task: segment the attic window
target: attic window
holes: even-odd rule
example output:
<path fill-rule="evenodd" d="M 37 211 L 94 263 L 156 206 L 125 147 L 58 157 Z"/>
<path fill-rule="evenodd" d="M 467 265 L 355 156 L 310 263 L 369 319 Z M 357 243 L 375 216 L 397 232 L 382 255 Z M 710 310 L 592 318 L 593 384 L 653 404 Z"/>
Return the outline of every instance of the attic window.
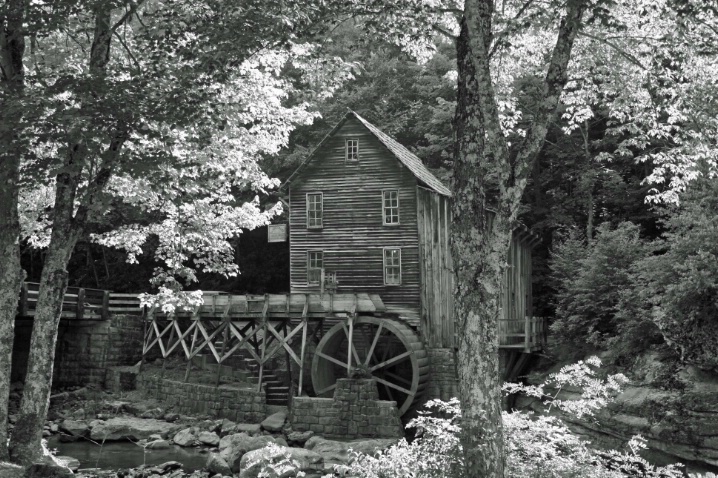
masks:
<path fill-rule="evenodd" d="M 358 145 L 359 143 L 358 139 L 347 139 L 345 144 L 346 160 L 349 161 L 358 161 L 359 157 L 359 149 Z"/>

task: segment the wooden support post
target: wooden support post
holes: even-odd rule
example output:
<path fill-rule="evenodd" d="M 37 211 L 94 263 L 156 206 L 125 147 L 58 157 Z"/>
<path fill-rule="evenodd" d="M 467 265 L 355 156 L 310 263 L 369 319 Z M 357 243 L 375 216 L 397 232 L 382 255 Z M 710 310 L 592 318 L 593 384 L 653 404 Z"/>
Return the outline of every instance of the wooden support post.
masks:
<path fill-rule="evenodd" d="M 347 370 L 347 376 L 350 376 L 351 372 L 352 360 L 353 334 L 353 317 L 349 316 L 348 320 L 349 324 L 348 341 L 348 347 Z"/>
<path fill-rule="evenodd" d="M 305 316 L 302 320 L 302 326 L 303 326 L 301 347 L 300 354 L 300 364 L 298 390 L 298 396 L 301 396 L 302 392 L 305 355 L 308 327 L 308 322 Z"/>
<path fill-rule="evenodd" d="M 189 379 L 192 364 L 193 354 L 195 349 L 199 326 L 198 322 L 194 322 L 195 327 L 193 332 L 193 336 L 190 349 L 190 356 L 189 356 L 185 374 L 184 378 L 184 382 L 187 383 Z M 195 321 L 199 321 L 199 306 L 196 306 L 193 313 L 191 320 Z"/>
<path fill-rule="evenodd" d="M 76 316 L 77 320 L 82 320 L 84 316 L 85 288 L 79 288 L 77 295 L 76 312 Z"/>
<path fill-rule="evenodd" d="M 525 351 L 530 352 L 530 334 L 531 330 L 530 323 L 530 317 L 524 316 L 524 331 L 525 335 L 524 340 L 524 347 Z"/>
<path fill-rule="evenodd" d="M 19 315 L 23 317 L 28 316 L 28 290 L 27 283 L 23 281 L 21 288 L 21 292 L 19 306 Z"/>
<path fill-rule="evenodd" d="M 103 293 L 101 311 L 101 316 L 102 320 L 107 320 L 110 318 L 109 315 L 109 308 L 110 292 L 105 290 Z"/>
<path fill-rule="evenodd" d="M 267 346 L 267 317 L 269 302 L 268 294 L 265 294 L 265 300 L 262 315 L 262 335 L 261 350 L 260 363 L 258 385 L 258 391 L 261 391 L 264 372 L 264 367 L 266 350 Z"/>
<path fill-rule="evenodd" d="M 163 378 L 166 367 L 167 360 L 169 356 L 169 350 L 172 345 L 175 333 L 175 327 L 172 327 L 170 331 L 170 336 L 167 343 L 168 345 L 167 352 L 163 354 L 162 371 L 161 369 L 160 378 Z M 174 313 L 168 314 L 168 320 L 170 321 L 174 320 Z"/>
<path fill-rule="evenodd" d="M 216 382 L 215 388 L 219 388 L 221 374 L 222 364 L 224 358 L 224 354 L 226 349 L 226 345 L 229 338 L 229 318 L 227 313 L 223 319 L 224 330 L 223 333 L 223 341 L 220 356 L 220 360 L 217 365 Z"/>

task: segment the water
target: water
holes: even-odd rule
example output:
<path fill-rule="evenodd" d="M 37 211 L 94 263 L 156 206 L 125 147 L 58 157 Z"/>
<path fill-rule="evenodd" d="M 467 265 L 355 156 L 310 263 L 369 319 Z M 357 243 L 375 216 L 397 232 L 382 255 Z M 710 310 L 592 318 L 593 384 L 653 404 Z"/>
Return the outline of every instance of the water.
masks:
<path fill-rule="evenodd" d="M 208 454 L 201 449 L 195 448 L 183 448 L 172 444 L 169 449 L 161 450 L 146 450 L 142 447 L 131 442 L 106 442 L 103 446 L 84 440 L 68 443 L 62 443 L 55 438 L 49 438 L 48 443 L 49 449 L 57 449 L 57 456 L 70 456 L 80 461 L 80 468 L 116 469 L 137 467 L 143 464 L 156 465 L 171 461 L 182 463 L 184 471 L 195 471 L 203 468 L 206 463 Z"/>

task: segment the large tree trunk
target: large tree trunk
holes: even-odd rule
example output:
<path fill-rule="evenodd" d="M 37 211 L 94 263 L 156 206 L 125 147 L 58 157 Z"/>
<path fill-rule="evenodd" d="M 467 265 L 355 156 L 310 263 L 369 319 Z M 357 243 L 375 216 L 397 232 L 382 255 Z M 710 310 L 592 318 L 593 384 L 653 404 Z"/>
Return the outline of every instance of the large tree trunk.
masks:
<path fill-rule="evenodd" d="M 77 160 L 71 152 L 65 164 L 69 171 L 58 175 L 56 189 L 51 240 L 42 271 L 31 339 L 26 376 L 20 410 L 12 436 L 10 451 L 11 457 L 14 461 L 24 464 L 30 464 L 42 456 L 41 442 L 43 427 L 47 414 L 51 389 L 57 335 L 64 296 L 67 287 L 68 277 L 66 267 L 77 239 L 82 232 L 82 227 L 74 222 L 73 211 L 79 176 Z"/>
<path fill-rule="evenodd" d="M 567 80 L 566 69 L 585 4 L 585 0 L 569 0 L 566 16 L 559 27 L 558 37 L 544 83 L 539 109 L 531 126 L 515 154 L 511 155 L 500 123 L 496 98 L 492 82 L 489 53 L 492 41 L 493 0 L 466 0 L 460 35 L 457 41 L 458 84 L 457 107 L 455 116 L 456 144 L 454 161 L 451 245 L 456 277 L 454 293 L 459 342 L 457 363 L 462 414 L 461 441 L 464 452 L 465 474 L 467 478 L 504 477 L 504 447 L 501 411 L 501 387 L 498 350 L 498 320 L 501 313 L 500 302 L 504 271 L 513 228 L 522 196 L 535 159 L 542 146 L 550 120 L 555 112 L 561 92 Z M 487 191 L 491 191 L 488 203 L 495 213 L 487 212 Z"/>
<path fill-rule="evenodd" d="M 9 456 L 7 445 L 7 429 L 8 409 L 11 375 L 11 364 L 15 330 L 14 327 L 18 301 L 25 274 L 21 266 L 19 242 L 20 231 L 17 208 L 18 192 L 19 158 L 11 154 L 0 154 L 0 461 L 7 460 Z M 5 142 L 0 143 L 0 150 Z"/>
<path fill-rule="evenodd" d="M 19 125 L 22 112 L 18 100 L 22 97 L 23 83 L 23 57 L 25 48 L 22 27 L 25 5 L 24 0 L 14 0 L 6 3 L 5 17 L 0 17 L 0 82 L 6 95 L 0 106 L 0 461 L 8 460 L 9 456 L 7 445 L 7 430 L 8 408 L 11 374 L 11 363 L 14 339 L 14 327 L 18 301 L 24 276 L 20 261 L 18 204 L 19 178 L 21 155 L 19 145 L 15 143 L 15 133 L 13 129 Z"/>

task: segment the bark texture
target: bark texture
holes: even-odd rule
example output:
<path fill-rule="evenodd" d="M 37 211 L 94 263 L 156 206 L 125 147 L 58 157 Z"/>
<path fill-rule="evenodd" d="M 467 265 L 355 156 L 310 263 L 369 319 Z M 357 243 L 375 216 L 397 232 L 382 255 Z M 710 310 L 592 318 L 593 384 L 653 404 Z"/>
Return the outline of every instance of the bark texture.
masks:
<path fill-rule="evenodd" d="M 97 158 L 92 158 L 80 135 L 75 142 L 70 142 L 66 147 L 61 172 L 56 176 L 55 199 L 52 220 L 52 233 L 42 272 L 31 340 L 26 379 L 20 410 L 10 444 L 10 456 L 14 461 L 24 464 L 32 463 L 42 455 L 41 443 L 43 427 L 47 414 L 51 390 L 54 358 L 63 299 L 68 283 L 67 265 L 77 241 L 84 233 L 91 211 L 97 208 L 98 203 L 118 161 L 120 150 L 127 137 L 127 130 L 119 120 L 117 126 L 109 140 L 107 149 Z M 93 43 L 89 63 L 95 79 L 96 96 L 100 96 L 104 89 L 104 72 L 109 59 L 112 30 L 110 23 L 110 5 L 101 5 L 95 13 L 95 26 Z M 83 192 L 79 190 L 83 175 L 89 175 L 89 181 Z M 78 209 L 74 212 L 77 195 L 81 194 Z"/>
<path fill-rule="evenodd" d="M 501 384 L 499 372 L 498 337 L 498 323 L 503 273 L 521 198 L 536 157 L 542 147 L 548 127 L 567 79 L 566 70 L 585 4 L 585 0 L 569 0 L 566 15 L 559 27 L 558 37 L 544 83 L 539 110 L 522 143 L 514 153 L 510 152 L 501 127 L 491 75 L 490 58 L 494 4 L 492 0 L 466 0 L 460 35 L 457 42 L 458 82 L 457 107 L 455 116 L 456 144 L 454 166 L 451 242 L 455 273 L 455 316 L 458 322 L 458 368 L 461 406 L 463 415 L 461 440 L 464 451 L 466 478 L 504 477 L 504 446 L 501 413 Z M 496 212 L 490 218 L 487 212 L 487 206 Z"/>
<path fill-rule="evenodd" d="M 0 15 L 0 280 L 0 461 L 8 460 L 9 456 L 7 445 L 7 426 L 11 371 L 11 361 L 13 346 L 15 317 L 22 283 L 25 275 L 20 262 L 18 203 L 20 160 L 21 154 L 18 144 L 14 141 L 16 134 L 13 128 L 20 124 L 22 112 L 19 103 L 23 88 L 23 75 L 24 37 L 21 30 L 26 2 L 19 0 L 6 2 L 4 16 Z"/>

